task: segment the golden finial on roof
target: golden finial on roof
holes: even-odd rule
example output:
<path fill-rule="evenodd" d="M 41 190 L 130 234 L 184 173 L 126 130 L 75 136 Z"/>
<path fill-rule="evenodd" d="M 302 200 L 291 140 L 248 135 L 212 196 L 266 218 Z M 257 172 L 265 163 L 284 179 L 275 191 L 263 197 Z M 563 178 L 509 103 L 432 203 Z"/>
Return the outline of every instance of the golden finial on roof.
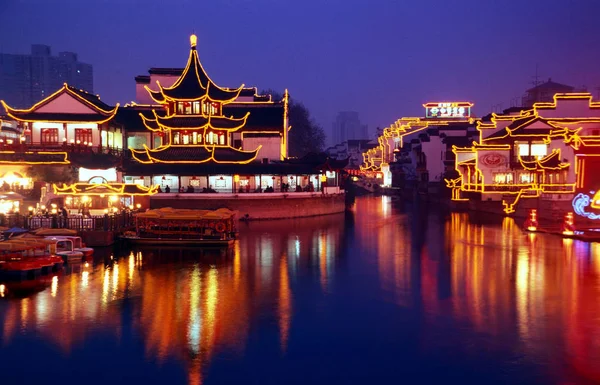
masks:
<path fill-rule="evenodd" d="M 192 48 L 195 48 L 197 44 L 197 36 L 194 34 L 193 33 L 190 37 L 190 43 Z"/>

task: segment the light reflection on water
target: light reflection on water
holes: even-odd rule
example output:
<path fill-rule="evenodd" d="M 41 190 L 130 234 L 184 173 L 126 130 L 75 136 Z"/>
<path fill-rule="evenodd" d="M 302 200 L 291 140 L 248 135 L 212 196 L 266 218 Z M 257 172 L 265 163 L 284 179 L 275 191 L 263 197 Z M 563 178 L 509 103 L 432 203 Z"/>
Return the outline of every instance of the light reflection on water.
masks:
<path fill-rule="evenodd" d="M 151 249 L 116 252 L 114 259 L 98 257 L 94 265 L 76 267 L 67 275 L 48 277 L 26 297 L 15 296 L 15 286 L 6 285 L 7 296 L 0 302 L 1 354 L 7 363 L 12 352 L 26 349 L 33 359 L 32 338 L 58 348 L 61 360 L 74 361 L 80 352 L 96 349 L 98 336 L 116 342 L 115 353 L 126 346 L 133 352 L 119 359 L 131 362 L 131 373 L 146 372 L 151 380 L 170 379 L 177 383 L 201 384 L 255 378 L 267 383 L 320 382 L 319 378 L 356 380 L 375 375 L 366 368 L 362 373 L 352 362 L 358 355 L 383 380 L 398 380 L 411 369 L 395 370 L 397 363 L 386 365 L 386 356 L 404 357 L 415 368 L 447 364 L 460 377 L 477 366 L 481 376 L 463 382 L 521 382 L 526 375 L 529 383 L 600 381 L 600 244 L 588 244 L 540 234 L 524 234 L 510 217 L 483 221 L 458 213 L 444 215 L 434 210 L 420 210 L 388 197 L 360 198 L 347 218 L 341 215 L 292 221 L 264 222 L 244 225 L 240 239 L 229 252 L 164 249 Z M 267 360 L 275 360 L 280 370 L 270 369 L 272 378 L 249 370 Z M 312 372 L 298 369 L 294 361 L 299 359 L 308 367 L 320 367 Z M 168 366 L 175 362 L 184 367 L 185 378 L 178 377 L 180 369 Z M 434 370 L 427 374 L 424 381 L 436 379 Z M 481 354 L 492 362 L 479 363 Z M 416 347 L 406 342 L 417 337 Z M 77 383 L 76 376 L 62 381 Z M 488 364 L 494 369 L 480 369 Z"/>

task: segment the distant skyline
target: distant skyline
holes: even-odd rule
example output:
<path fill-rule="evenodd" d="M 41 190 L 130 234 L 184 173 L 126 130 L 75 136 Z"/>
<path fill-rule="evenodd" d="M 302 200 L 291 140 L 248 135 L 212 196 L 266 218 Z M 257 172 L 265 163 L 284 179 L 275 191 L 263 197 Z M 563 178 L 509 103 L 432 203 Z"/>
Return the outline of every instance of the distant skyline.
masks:
<path fill-rule="evenodd" d="M 470 101 L 475 103 L 473 111 L 478 117 L 487 114 L 493 106 L 510 107 L 512 98 L 520 98 L 525 90 L 531 87 L 537 64 L 540 82 L 548 79 L 580 88 L 583 84 L 596 96 L 600 78 L 597 64 L 600 60 L 600 35 L 595 29 L 600 2 L 596 0 L 509 0 L 502 2 L 467 0 L 394 1 L 390 0 L 307 0 L 300 2 L 286 2 L 278 0 L 221 0 L 216 2 L 137 0 L 2 0 L 0 4 L 0 53 L 27 53 L 32 43 L 51 45 L 54 51 L 78 52 L 79 59 L 94 66 L 94 89 L 105 101 L 127 103 L 135 98 L 135 75 L 146 74 L 149 67 L 182 67 L 186 62 L 191 32 L 197 33 L 200 57 L 208 73 L 221 86 L 236 87 L 243 83 L 261 89 L 290 90 L 291 95 L 305 104 L 331 139 L 331 124 L 339 111 L 357 111 L 370 130 L 388 125 L 402 116 L 423 116 L 422 104 L 429 101 Z"/>

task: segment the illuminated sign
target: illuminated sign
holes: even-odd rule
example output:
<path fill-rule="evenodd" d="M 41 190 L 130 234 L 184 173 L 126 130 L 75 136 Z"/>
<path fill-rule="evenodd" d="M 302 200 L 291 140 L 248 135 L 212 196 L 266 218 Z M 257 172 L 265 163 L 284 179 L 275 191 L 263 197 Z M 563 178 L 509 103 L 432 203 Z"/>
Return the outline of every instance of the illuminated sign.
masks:
<path fill-rule="evenodd" d="M 423 105 L 426 109 L 426 118 L 469 118 L 471 115 L 471 108 L 474 104 L 467 102 L 443 102 L 439 103 L 427 103 Z"/>
<path fill-rule="evenodd" d="M 116 168 L 102 169 L 89 169 L 81 167 L 79 169 L 79 182 L 101 183 L 108 182 L 117 182 L 117 173 Z"/>
<path fill-rule="evenodd" d="M 499 153 L 495 152 L 491 152 L 484 155 L 480 158 L 481 163 L 486 166 L 490 168 L 494 168 L 506 165 L 508 161 L 507 157 Z"/>

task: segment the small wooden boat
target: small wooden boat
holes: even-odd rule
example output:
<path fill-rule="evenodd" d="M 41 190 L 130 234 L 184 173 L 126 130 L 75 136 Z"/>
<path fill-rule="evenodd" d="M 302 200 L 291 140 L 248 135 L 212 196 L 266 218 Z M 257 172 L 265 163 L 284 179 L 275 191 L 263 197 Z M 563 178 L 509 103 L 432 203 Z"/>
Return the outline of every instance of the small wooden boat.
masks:
<path fill-rule="evenodd" d="M 50 252 L 62 258 L 64 262 L 68 264 L 73 263 L 80 263 L 84 262 L 84 254 L 80 251 L 74 250 L 73 243 L 72 239 L 57 237 L 50 237 L 45 238 L 53 243 L 50 246 Z"/>
<path fill-rule="evenodd" d="M 225 247 L 233 244 L 237 233 L 237 212 L 222 208 L 214 211 L 185 209 L 162 208 L 136 214 L 136 232 L 125 232 L 121 238 L 136 244 L 153 245 L 184 245 L 206 247 Z"/>
<path fill-rule="evenodd" d="M 55 240 L 70 240 L 74 246 L 72 251 L 77 252 L 81 252 L 83 255 L 83 257 L 88 257 L 92 256 L 94 252 L 93 248 L 86 247 L 82 240 L 80 236 L 62 235 L 55 236 L 49 236 L 45 238 Z"/>

